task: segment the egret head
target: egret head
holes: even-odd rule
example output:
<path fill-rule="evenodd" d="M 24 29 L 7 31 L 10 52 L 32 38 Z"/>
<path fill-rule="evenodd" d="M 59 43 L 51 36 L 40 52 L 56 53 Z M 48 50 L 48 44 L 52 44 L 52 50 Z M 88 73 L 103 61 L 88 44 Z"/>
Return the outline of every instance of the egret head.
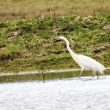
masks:
<path fill-rule="evenodd" d="M 55 43 L 59 41 L 63 41 L 61 40 L 65 41 L 66 45 L 71 47 L 71 45 L 70 45 L 68 40 L 63 36 L 58 36 L 54 38 L 54 41 Z"/>
<path fill-rule="evenodd" d="M 60 40 L 64 40 L 67 39 L 63 36 L 56 36 L 54 39 L 55 42 L 62 41 Z"/>

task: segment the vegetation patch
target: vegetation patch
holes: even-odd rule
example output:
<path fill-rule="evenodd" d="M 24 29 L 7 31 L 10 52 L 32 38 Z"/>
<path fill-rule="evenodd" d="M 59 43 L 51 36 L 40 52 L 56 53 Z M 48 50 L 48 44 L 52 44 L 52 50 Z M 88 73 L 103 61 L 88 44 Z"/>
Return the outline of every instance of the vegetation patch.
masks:
<path fill-rule="evenodd" d="M 14 20 L 10 21 L 0 22 L 0 70 L 1 72 L 10 71 L 22 71 L 26 70 L 45 69 L 70 68 L 74 68 L 78 66 L 72 59 L 65 46 L 65 43 L 63 42 L 54 43 L 53 38 L 54 40 L 54 37 L 59 35 L 63 35 L 70 41 L 71 47 L 73 51 L 79 54 L 83 54 L 91 57 L 94 58 L 106 66 L 110 66 L 110 33 L 109 29 L 110 21 L 110 17 L 108 16 L 89 16 L 85 17 L 73 16 L 68 16 L 64 17 L 56 17 L 52 18 L 46 17 L 41 17 L 25 20 L 27 19 Z"/>

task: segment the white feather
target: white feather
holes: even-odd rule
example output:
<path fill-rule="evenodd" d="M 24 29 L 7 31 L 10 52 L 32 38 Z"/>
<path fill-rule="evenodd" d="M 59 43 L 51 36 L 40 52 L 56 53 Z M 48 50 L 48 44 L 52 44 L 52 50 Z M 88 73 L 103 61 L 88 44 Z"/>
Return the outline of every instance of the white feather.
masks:
<path fill-rule="evenodd" d="M 81 66 L 85 68 L 86 69 L 87 69 L 95 71 L 104 71 L 105 69 L 105 67 L 101 64 L 95 60 L 87 56 L 83 55 L 78 55 L 78 62 L 80 65 Z"/>
<path fill-rule="evenodd" d="M 64 37 L 62 36 L 58 36 L 57 39 L 64 40 L 66 43 L 68 51 L 69 51 L 71 56 L 72 56 L 76 63 L 78 63 L 81 68 L 82 68 L 82 70 L 80 74 L 82 74 L 82 71 L 85 69 L 94 71 L 93 72 L 93 73 L 97 71 L 101 74 L 104 74 L 103 70 L 104 72 L 105 68 L 105 67 L 97 61 L 87 56 L 83 55 L 79 55 L 72 51 L 69 45 L 69 41 Z M 94 77 L 94 74 L 93 75 Z"/>

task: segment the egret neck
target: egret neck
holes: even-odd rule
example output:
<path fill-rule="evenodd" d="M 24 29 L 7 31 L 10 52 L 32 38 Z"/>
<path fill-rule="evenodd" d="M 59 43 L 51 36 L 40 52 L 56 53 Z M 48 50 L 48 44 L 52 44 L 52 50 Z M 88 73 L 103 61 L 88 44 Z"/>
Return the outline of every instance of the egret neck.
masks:
<path fill-rule="evenodd" d="M 78 55 L 72 51 L 69 45 L 69 42 L 65 37 L 64 40 L 66 43 L 67 48 L 69 52 L 75 61 L 77 62 L 78 58 Z"/>

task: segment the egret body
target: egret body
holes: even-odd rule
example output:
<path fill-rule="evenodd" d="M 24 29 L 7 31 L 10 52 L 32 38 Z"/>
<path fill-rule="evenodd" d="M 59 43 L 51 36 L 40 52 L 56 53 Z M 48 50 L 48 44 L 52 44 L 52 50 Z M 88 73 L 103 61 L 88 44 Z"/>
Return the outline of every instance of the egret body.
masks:
<path fill-rule="evenodd" d="M 96 74 L 96 72 L 99 72 L 100 75 L 104 75 L 104 73 L 105 67 L 101 64 L 95 60 L 87 56 L 79 54 L 77 54 L 71 50 L 71 49 L 69 45 L 69 41 L 63 36 L 59 36 L 54 39 L 58 40 L 62 40 L 65 41 L 66 45 L 67 48 L 70 54 L 77 64 L 81 67 L 81 71 L 79 77 L 80 78 L 82 74 L 83 70 L 91 70 L 92 72 L 92 73 L 93 78 Z"/>

